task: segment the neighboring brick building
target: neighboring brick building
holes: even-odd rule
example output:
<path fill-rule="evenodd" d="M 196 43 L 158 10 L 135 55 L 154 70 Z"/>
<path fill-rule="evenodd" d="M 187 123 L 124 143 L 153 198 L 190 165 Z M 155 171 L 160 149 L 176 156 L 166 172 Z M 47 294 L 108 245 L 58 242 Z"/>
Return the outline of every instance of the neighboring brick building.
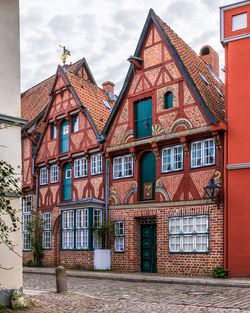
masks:
<path fill-rule="evenodd" d="M 115 223 L 115 243 L 111 258 L 111 269 L 122 271 L 140 271 L 182 275 L 209 275 L 215 266 L 223 266 L 223 201 L 219 207 L 205 197 L 204 188 L 212 177 L 222 186 L 223 168 L 223 137 L 226 126 L 224 122 L 224 85 L 212 71 L 213 67 L 218 75 L 218 55 L 209 45 L 202 48 L 200 57 L 151 10 L 150 11 L 134 54 L 129 58 L 131 65 L 121 92 L 104 130 L 106 137 L 106 155 L 111 165 L 109 173 L 110 192 L 109 197 L 109 216 Z M 209 63 L 202 60 L 203 56 Z"/>
<path fill-rule="evenodd" d="M 104 215 L 105 197 L 109 196 L 108 217 L 116 224 L 111 254 L 111 269 L 122 271 L 140 271 L 184 275 L 209 275 L 215 266 L 223 266 L 223 200 L 219 207 L 212 201 L 206 198 L 204 188 L 213 177 L 218 185 L 223 186 L 223 140 L 226 127 L 224 120 L 224 86 L 218 77 L 218 54 L 209 46 L 202 47 L 200 57 L 158 17 L 150 10 L 134 55 L 129 58 L 131 64 L 121 92 L 112 111 L 113 85 L 110 81 L 103 84 L 104 91 L 97 87 L 85 60 L 65 69 L 59 66 L 56 75 L 25 92 L 22 97 L 23 111 L 29 121 L 33 117 L 23 133 L 23 160 L 24 176 L 23 187 L 26 194 L 34 196 L 24 203 L 24 214 L 26 221 L 31 218 L 30 209 L 32 201 L 43 215 L 45 222 L 43 245 L 45 249 L 43 263 L 47 265 L 62 264 L 68 266 L 80 264 L 86 267 L 93 267 L 93 249 L 100 246 L 99 240 L 91 231 L 92 226 L 99 223 Z M 24 249 L 29 250 L 29 234 L 24 230 Z M 24 252 L 26 260 L 31 258 L 30 252 Z M 105 188 L 105 177 L 107 177 L 109 187 Z M 35 168 L 32 175 L 32 161 Z M 37 148 L 32 148 L 33 142 Z M 33 149 L 33 162 L 31 155 Z"/>
<path fill-rule="evenodd" d="M 27 118 L 37 115 L 35 119 L 31 120 L 23 132 L 23 189 L 27 197 L 23 201 L 23 210 L 24 222 L 23 235 L 24 261 L 32 259 L 29 233 L 26 227 L 27 222 L 31 219 L 31 208 L 38 208 L 44 220 L 43 243 L 44 251 L 43 264 L 48 265 L 64 264 L 70 266 L 83 263 L 87 267 L 93 267 L 93 252 L 92 248 L 100 246 L 100 240 L 92 233 L 91 229 L 94 224 L 101 223 L 104 203 L 103 168 L 103 145 L 97 142 L 110 113 L 114 102 L 112 95 L 97 86 L 85 60 L 83 59 L 65 68 L 59 66 L 55 75 L 25 92 L 22 96 L 22 108 L 23 114 Z"/>

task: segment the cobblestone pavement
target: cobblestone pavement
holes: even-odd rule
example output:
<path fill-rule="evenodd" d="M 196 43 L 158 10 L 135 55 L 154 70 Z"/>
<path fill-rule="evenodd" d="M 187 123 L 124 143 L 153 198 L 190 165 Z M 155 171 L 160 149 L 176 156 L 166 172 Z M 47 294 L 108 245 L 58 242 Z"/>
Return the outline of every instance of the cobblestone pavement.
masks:
<path fill-rule="evenodd" d="M 37 306 L 29 312 L 43 312 L 47 313 L 64 312 L 81 312 L 85 313 L 104 312 L 114 313 L 119 312 L 123 313 L 138 312 L 149 313 L 153 312 L 160 313 L 190 313 L 188 312 L 197 313 L 234 313 L 232 312 L 250 313 L 250 288 L 244 288 L 199 286 L 181 285 L 155 283 L 127 282 L 79 278 L 68 277 L 68 287 L 69 293 L 65 295 L 55 293 L 55 277 L 51 275 L 28 274 L 24 273 L 24 288 L 26 293 L 31 295 Z"/>

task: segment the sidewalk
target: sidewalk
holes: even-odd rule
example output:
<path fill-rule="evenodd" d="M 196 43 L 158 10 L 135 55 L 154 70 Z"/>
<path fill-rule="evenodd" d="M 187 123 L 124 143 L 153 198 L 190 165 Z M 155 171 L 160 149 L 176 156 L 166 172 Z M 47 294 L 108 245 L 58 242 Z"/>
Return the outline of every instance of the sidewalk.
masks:
<path fill-rule="evenodd" d="M 172 284 L 195 285 L 209 286 L 232 287 L 250 288 L 250 278 L 239 278 L 217 279 L 206 277 L 176 277 L 166 276 L 159 274 L 137 273 L 106 272 L 94 271 L 67 270 L 67 277 L 73 277 L 93 279 L 114 280 L 132 282 L 142 282 L 153 283 Z M 55 275 L 55 268 L 39 268 L 23 267 L 23 273 L 29 273 L 47 275 Z"/>

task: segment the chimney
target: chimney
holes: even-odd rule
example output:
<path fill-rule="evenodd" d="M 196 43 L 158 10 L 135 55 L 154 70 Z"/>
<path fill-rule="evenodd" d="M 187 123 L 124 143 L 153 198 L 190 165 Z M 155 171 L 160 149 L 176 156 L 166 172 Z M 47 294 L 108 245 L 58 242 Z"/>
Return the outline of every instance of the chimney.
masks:
<path fill-rule="evenodd" d="M 114 94 L 114 85 L 115 87 L 114 83 L 111 82 L 111 81 L 107 81 L 103 83 L 102 82 L 103 90 L 107 90 L 111 93 Z"/>
<path fill-rule="evenodd" d="M 210 46 L 208 45 L 206 45 L 202 47 L 200 51 L 200 56 L 211 68 L 214 74 L 218 76 L 219 78 L 219 56 L 217 52 Z"/>

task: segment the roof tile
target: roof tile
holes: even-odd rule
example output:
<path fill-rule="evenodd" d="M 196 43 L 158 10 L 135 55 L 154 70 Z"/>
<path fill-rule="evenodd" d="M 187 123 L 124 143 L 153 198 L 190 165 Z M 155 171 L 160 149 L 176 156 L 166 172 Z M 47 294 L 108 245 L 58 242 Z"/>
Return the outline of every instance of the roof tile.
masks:
<path fill-rule="evenodd" d="M 219 89 L 224 97 L 224 86 L 223 82 L 217 80 L 211 73 L 208 68 L 206 64 L 183 40 L 164 22 L 157 16 L 157 18 L 162 28 L 172 44 L 190 75 L 201 96 L 206 104 L 210 110 L 218 120 L 224 120 L 224 100 L 219 94 L 214 87 L 215 86 Z M 199 74 L 199 73 L 203 74 L 209 83 L 209 86 L 207 86 Z"/>

